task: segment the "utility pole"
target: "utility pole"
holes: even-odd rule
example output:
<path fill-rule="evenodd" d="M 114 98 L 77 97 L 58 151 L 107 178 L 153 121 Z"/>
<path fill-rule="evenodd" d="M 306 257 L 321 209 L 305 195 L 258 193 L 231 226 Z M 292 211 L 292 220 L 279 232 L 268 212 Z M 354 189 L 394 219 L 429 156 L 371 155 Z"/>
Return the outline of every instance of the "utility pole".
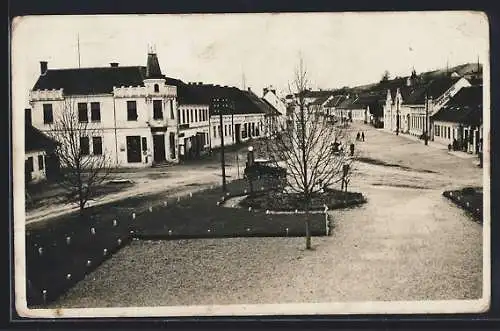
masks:
<path fill-rule="evenodd" d="M 399 128 L 400 124 L 399 113 L 399 90 L 396 95 L 396 135 L 399 135 Z"/>
<path fill-rule="evenodd" d="M 213 108 L 217 110 L 219 113 L 220 124 L 220 128 L 219 132 L 221 139 L 221 160 L 222 182 L 222 190 L 225 195 L 226 192 L 226 184 L 225 161 L 225 152 L 224 141 L 223 114 L 223 110 L 227 109 L 228 104 L 228 100 L 226 99 L 220 99 L 216 98 L 212 100 Z"/>
<path fill-rule="evenodd" d="M 428 145 L 428 97 L 426 92 L 425 99 L 425 124 L 424 139 L 425 145 Z"/>

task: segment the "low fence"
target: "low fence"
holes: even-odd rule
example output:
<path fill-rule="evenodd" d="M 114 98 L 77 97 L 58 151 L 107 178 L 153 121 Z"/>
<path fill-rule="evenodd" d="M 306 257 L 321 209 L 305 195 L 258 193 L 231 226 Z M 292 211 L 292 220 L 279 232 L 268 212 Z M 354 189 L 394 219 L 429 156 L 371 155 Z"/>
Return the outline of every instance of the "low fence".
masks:
<path fill-rule="evenodd" d="M 219 202 L 232 196 L 245 195 L 248 190 L 248 184 L 241 179 L 227 184 L 227 196 L 222 195 L 220 187 L 213 187 L 207 190 L 195 192 L 183 197 L 165 199 L 156 205 L 140 206 L 140 199 L 131 199 L 120 202 L 116 208 L 105 206 L 92 207 L 88 217 L 82 218 L 77 213 L 60 217 L 44 227 L 35 225 L 26 229 L 26 264 L 27 296 L 28 306 L 32 307 L 46 304 L 56 299 L 133 239 L 180 239 L 246 237 L 292 237 L 305 235 L 305 224 L 303 218 L 296 215 L 267 213 L 262 211 L 223 207 Z M 331 226 L 327 212 L 310 214 L 312 236 L 322 236 L 330 234 Z M 264 180 L 256 180 L 253 187 L 262 192 L 273 188 L 272 184 Z"/>

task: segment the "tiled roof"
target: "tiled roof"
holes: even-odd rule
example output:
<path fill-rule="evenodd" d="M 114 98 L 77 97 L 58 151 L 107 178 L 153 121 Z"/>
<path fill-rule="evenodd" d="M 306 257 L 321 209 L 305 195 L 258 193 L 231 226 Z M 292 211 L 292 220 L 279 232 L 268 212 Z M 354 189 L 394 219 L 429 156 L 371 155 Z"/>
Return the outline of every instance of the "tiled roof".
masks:
<path fill-rule="evenodd" d="M 213 98 L 226 98 L 232 100 L 235 106 L 234 114 L 244 114 L 265 113 L 264 106 L 259 106 L 259 101 L 252 100 L 253 96 L 259 100 L 261 100 L 256 95 L 251 92 L 241 90 L 235 87 L 228 87 L 210 84 L 192 84 L 189 86 L 196 91 L 205 104 L 211 104 Z"/>
<path fill-rule="evenodd" d="M 467 87 L 463 88 L 440 110 L 432 117 L 436 121 L 443 121 L 467 124 L 470 125 L 479 125 L 482 121 L 482 112 L 483 108 L 482 95 L 482 86 L 474 86 L 472 87 Z"/>
<path fill-rule="evenodd" d="M 340 105 L 346 98 L 346 96 L 344 95 L 334 95 L 325 105 L 325 107 L 336 107 Z"/>
<path fill-rule="evenodd" d="M 425 85 L 417 87 L 411 91 L 409 95 L 405 100 L 403 97 L 403 102 L 407 104 L 424 104 L 426 95 L 435 99 L 436 99 L 442 95 L 462 77 L 456 77 L 442 76 L 433 79 Z"/>
<path fill-rule="evenodd" d="M 168 85 L 177 87 L 177 96 L 179 104 L 184 105 L 190 105 L 197 104 L 195 105 L 206 104 L 210 104 L 205 99 L 199 92 L 198 90 L 191 85 L 185 83 L 181 80 L 169 77 L 165 77 L 167 86 Z"/>
<path fill-rule="evenodd" d="M 267 105 L 268 109 L 268 115 L 274 116 L 278 116 L 282 115 L 272 104 L 265 99 L 263 98 L 261 98 L 262 102 L 263 102 Z"/>
<path fill-rule="evenodd" d="M 37 90 L 63 89 L 65 94 L 70 95 L 105 94 L 112 93 L 114 87 L 127 86 L 144 86 L 144 83 L 146 67 L 136 66 L 129 67 L 111 67 L 89 68 L 63 69 L 50 69 L 40 76 L 32 89 Z"/>
<path fill-rule="evenodd" d="M 329 95 L 325 95 L 317 98 L 312 102 L 311 101 L 311 105 L 322 105 L 331 95 L 330 93 Z"/>
<path fill-rule="evenodd" d="M 25 125 L 25 150 L 26 152 L 38 150 L 50 150 L 56 147 L 56 143 L 54 140 L 47 136 L 37 129 L 30 125 Z"/>
<path fill-rule="evenodd" d="M 446 105 L 455 106 L 471 106 L 482 105 L 483 101 L 483 90 L 482 86 L 473 86 L 469 87 L 464 87 L 459 90 L 456 95 L 451 98 Z"/>

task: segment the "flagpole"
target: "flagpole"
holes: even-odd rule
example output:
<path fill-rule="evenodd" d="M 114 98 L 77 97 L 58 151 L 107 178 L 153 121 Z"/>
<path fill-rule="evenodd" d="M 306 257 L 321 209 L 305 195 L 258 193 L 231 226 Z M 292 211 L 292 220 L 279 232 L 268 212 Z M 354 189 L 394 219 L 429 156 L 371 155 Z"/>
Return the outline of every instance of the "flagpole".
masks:
<path fill-rule="evenodd" d="M 77 44 L 78 60 L 78 65 L 79 69 L 81 67 L 80 54 L 80 49 L 79 34 L 77 34 Z"/>

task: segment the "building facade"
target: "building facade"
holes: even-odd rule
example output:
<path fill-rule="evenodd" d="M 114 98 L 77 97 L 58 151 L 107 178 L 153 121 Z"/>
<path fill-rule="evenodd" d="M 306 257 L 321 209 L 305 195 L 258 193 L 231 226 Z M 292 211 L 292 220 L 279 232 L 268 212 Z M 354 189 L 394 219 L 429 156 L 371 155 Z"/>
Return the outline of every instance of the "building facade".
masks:
<path fill-rule="evenodd" d="M 388 131 L 414 135 L 422 138 L 426 132 L 431 139 L 433 136 L 433 129 L 432 116 L 444 106 L 462 88 L 471 85 L 465 78 L 454 75 L 443 75 L 424 82 L 418 80 L 415 74 L 408 78 L 406 85 L 396 87 L 392 90 L 388 89 L 383 110 L 384 124 L 384 129 Z"/>
<path fill-rule="evenodd" d="M 88 157 L 100 157 L 104 154 L 109 155 L 115 167 L 142 167 L 165 162 L 178 162 L 178 107 L 176 86 L 167 84 L 167 79 L 161 72 L 156 54 L 149 52 L 146 67 L 120 67 L 116 62 L 105 68 L 47 69 L 47 62 L 41 62 L 41 74 L 30 94 L 33 126 L 56 137 L 53 132 L 56 124 L 61 122 L 65 114 L 74 113 L 79 123 L 84 123 L 92 128 L 93 136 L 81 139 L 78 143 Z"/>
<path fill-rule="evenodd" d="M 115 167 L 145 167 L 166 163 L 177 163 L 181 160 L 196 158 L 221 145 L 221 135 L 224 135 L 226 146 L 262 136 L 270 113 L 279 114 L 271 103 L 263 100 L 250 91 L 242 91 L 237 88 L 210 84 L 194 83 L 187 84 L 179 80 L 165 76 L 161 71 L 157 55 L 149 51 L 146 66 L 123 67 L 116 63 L 111 63 L 109 67 L 64 69 L 48 69 L 47 62 L 41 62 L 41 73 L 30 94 L 33 126 L 46 133 L 57 138 L 56 127 L 67 114 L 73 114 L 79 128 L 83 127 L 89 132 L 82 135 L 77 143 L 88 158 L 108 156 Z M 236 106 L 231 112 L 223 114 L 222 125 L 216 109 L 211 109 L 212 99 L 222 97 L 232 100 Z M 271 97 L 267 96 L 274 103 L 278 102 Z"/>

